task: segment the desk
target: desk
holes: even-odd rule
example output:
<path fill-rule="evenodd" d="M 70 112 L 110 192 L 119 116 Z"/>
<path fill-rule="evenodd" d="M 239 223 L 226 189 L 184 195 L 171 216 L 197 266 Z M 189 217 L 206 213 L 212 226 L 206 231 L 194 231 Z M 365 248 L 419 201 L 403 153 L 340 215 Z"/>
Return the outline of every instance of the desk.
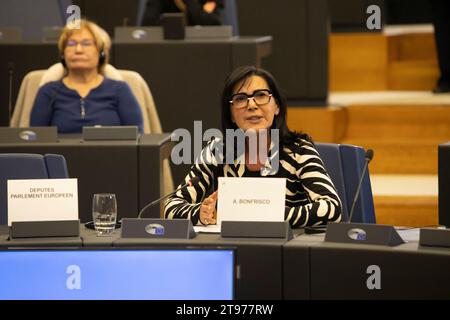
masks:
<path fill-rule="evenodd" d="M 282 250 L 285 240 L 281 239 L 246 239 L 242 238 L 230 239 L 221 238 L 219 234 L 200 234 L 195 238 L 190 240 L 170 239 L 162 239 L 158 240 L 152 239 L 118 239 L 113 241 L 113 247 L 134 247 L 138 246 L 161 247 L 182 247 L 186 246 L 193 247 L 216 246 L 233 247 L 237 248 L 236 260 L 237 258 L 238 271 L 236 287 L 236 299 L 282 299 Z M 96 240 L 92 243 L 89 238 L 83 238 L 84 245 L 87 246 L 96 242 Z"/>
<path fill-rule="evenodd" d="M 246 239 L 240 238 L 232 239 L 222 238 L 217 234 L 200 234 L 192 240 L 176 239 L 121 239 L 119 229 L 111 237 L 97 237 L 94 231 L 81 227 L 81 243 L 73 243 L 74 239 L 36 239 L 7 241 L 7 227 L 0 227 L 0 247 L 50 247 L 131 248 L 196 248 L 219 247 L 236 248 L 236 259 L 238 267 L 236 289 L 236 299 L 410 299 L 450 299 L 450 248 L 440 248 L 419 247 L 417 242 L 413 241 L 396 247 L 389 247 L 366 245 L 327 243 L 323 242 L 323 235 L 300 235 L 287 242 L 281 239 Z M 381 289 L 368 289 L 367 283 L 374 284 L 374 271 L 368 270 L 369 266 L 379 266 L 379 284 Z"/>
<path fill-rule="evenodd" d="M 323 235 L 301 235 L 284 245 L 283 251 L 284 267 L 284 299 L 304 299 L 309 290 L 309 299 L 450 299 L 450 249 L 442 248 L 420 247 L 415 240 L 396 247 L 389 247 L 370 245 L 346 244 L 323 242 Z M 296 276 L 301 272 L 306 272 L 305 263 L 309 264 L 310 281 L 305 283 L 303 279 Z M 309 260 L 304 260 L 305 252 L 309 252 Z M 379 268 L 379 279 L 375 278 L 377 272 L 375 268 Z M 380 289 L 372 288 L 379 281 Z"/>
<path fill-rule="evenodd" d="M 226 39 L 190 40 L 164 40 L 147 43 L 114 43 L 112 47 L 110 63 L 120 69 L 129 69 L 139 72 L 148 83 L 154 98 L 164 130 L 169 131 L 178 128 L 192 125 L 193 120 L 204 120 L 205 126 L 217 128 L 220 124 L 220 95 L 225 78 L 235 67 L 243 65 L 255 65 L 260 66 L 263 58 L 270 55 L 272 38 L 268 36 L 261 37 L 247 37 Z M 30 71 L 47 68 L 59 61 L 59 56 L 56 43 L 19 43 L 15 44 L 0 44 L 0 126 L 7 125 L 8 92 L 9 82 L 8 62 L 14 63 L 13 82 L 13 107 L 14 107 L 20 84 L 26 74 Z M 184 117 L 173 117 L 188 106 L 189 112 L 183 112 Z"/>
<path fill-rule="evenodd" d="M 47 238 L 35 239 L 7 240 L 7 228 L 3 225 L 0 229 L 0 247 L 40 247 L 70 247 L 75 248 L 79 247 L 102 248 L 106 247 L 127 248 L 196 248 L 221 247 L 236 248 L 237 279 L 236 286 L 236 299 L 282 299 L 282 246 L 287 241 L 280 239 L 223 239 L 217 234 L 200 234 L 195 238 L 190 240 L 178 239 L 120 239 L 120 230 L 116 230 L 111 237 L 97 237 L 94 231 L 81 226 L 80 237 L 83 245 L 72 242 L 74 239 L 53 239 Z"/>
<path fill-rule="evenodd" d="M 118 219 L 125 217 L 135 217 L 144 204 L 161 196 L 162 184 L 162 159 L 168 152 L 168 147 L 170 143 L 170 134 L 151 134 L 142 136 L 139 142 L 131 141 L 84 141 L 80 139 L 72 138 L 62 139 L 56 143 L 0 143 L 0 153 L 51 153 L 62 154 L 66 160 L 70 178 L 78 178 L 79 215 L 81 222 L 92 221 L 92 197 L 94 193 L 116 193 L 118 205 Z M 159 209 L 157 205 L 146 212 L 147 217 L 159 217 Z"/>
<path fill-rule="evenodd" d="M 282 299 L 282 276 L 281 272 L 282 262 L 282 246 L 286 241 L 282 239 L 246 239 L 242 238 L 230 239 L 221 238 L 219 234 L 198 234 L 196 238 L 190 239 L 121 239 L 119 231 L 115 231 L 114 235 L 108 240 L 102 237 L 97 237 L 94 231 L 83 228 L 82 232 L 83 246 L 90 247 L 95 247 L 109 245 L 122 248 L 127 247 L 205 247 L 213 246 L 228 247 L 237 248 L 236 259 L 237 259 L 238 271 L 236 287 L 236 299 Z"/>

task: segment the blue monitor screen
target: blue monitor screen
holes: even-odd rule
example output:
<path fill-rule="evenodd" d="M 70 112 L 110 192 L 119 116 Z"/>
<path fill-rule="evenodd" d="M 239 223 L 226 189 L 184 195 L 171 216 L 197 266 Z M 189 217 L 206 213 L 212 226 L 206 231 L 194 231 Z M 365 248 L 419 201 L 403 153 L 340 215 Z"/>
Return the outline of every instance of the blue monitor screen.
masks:
<path fill-rule="evenodd" d="M 59 299 L 66 300 L 79 299 L 92 300 L 114 299 L 130 300 L 152 299 L 163 300 L 226 300 L 233 299 L 234 289 L 234 250 L 6 250 L 0 252 L 0 300 L 17 299 L 33 300 L 37 299 L 48 300 Z"/>

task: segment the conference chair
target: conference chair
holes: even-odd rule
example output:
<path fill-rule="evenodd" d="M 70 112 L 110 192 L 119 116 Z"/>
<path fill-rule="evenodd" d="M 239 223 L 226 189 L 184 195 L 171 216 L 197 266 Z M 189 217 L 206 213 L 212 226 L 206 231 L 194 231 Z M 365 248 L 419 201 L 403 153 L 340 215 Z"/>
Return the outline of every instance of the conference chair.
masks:
<path fill-rule="evenodd" d="M 365 151 L 362 147 L 345 144 L 321 143 L 316 143 L 316 147 L 333 182 L 342 201 L 343 209 L 342 221 L 347 221 L 350 213 L 351 208 L 356 191 L 362 172 L 365 160 Z M 376 223 L 372 192 L 370 180 L 369 169 L 367 169 L 362 184 L 359 197 L 356 203 L 352 220 L 353 222 L 370 223 Z"/>
<path fill-rule="evenodd" d="M 11 122 L 11 127 L 28 127 L 30 122 L 30 116 L 33 104 L 39 88 L 49 82 L 60 80 L 64 75 L 64 69 L 61 63 L 57 63 L 46 70 L 38 70 L 29 72 L 24 78 L 21 84 L 18 95 Z M 144 133 L 162 133 L 161 125 L 152 94 L 146 82 L 137 72 L 126 70 L 118 70 L 109 64 L 105 66 L 103 74 L 110 79 L 127 82 L 140 105 L 143 116 L 144 124 Z"/>
<path fill-rule="evenodd" d="M 61 155 L 53 154 L 44 154 L 46 155 L 34 154 L 9 153 L 5 154 L 0 154 L 0 224 L 7 224 L 7 180 L 22 179 L 60 179 L 69 177 L 65 158 Z"/>
<path fill-rule="evenodd" d="M 58 81 L 64 76 L 64 69 L 61 63 L 57 63 L 46 70 L 38 70 L 29 72 L 24 78 L 21 84 L 19 91 L 18 96 L 11 121 L 11 127 L 29 127 L 30 121 L 30 116 L 35 98 L 40 87 L 51 81 Z M 140 74 L 134 71 L 126 70 L 119 70 L 109 64 L 104 67 L 103 74 L 107 77 L 114 80 L 124 81 L 128 83 L 141 108 L 144 124 L 144 133 L 162 133 L 162 129 L 159 117 L 150 88 Z M 164 193 L 166 194 L 174 190 L 172 175 L 168 160 L 164 160 L 163 170 L 164 174 Z"/>

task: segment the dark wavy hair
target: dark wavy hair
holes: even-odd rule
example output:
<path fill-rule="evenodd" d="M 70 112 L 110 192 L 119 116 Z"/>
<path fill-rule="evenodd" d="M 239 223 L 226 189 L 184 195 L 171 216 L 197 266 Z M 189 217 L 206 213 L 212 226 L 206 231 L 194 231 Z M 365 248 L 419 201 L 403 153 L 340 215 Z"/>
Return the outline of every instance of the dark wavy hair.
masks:
<path fill-rule="evenodd" d="M 266 80 L 273 97 L 274 97 L 279 108 L 279 114 L 274 117 L 271 129 L 278 129 L 280 138 L 280 146 L 288 146 L 290 145 L 300 138 L 311 140 L 308 135 L 289 130 L 287 126 L 286 118 L 287 116 L 287 103 L 274 77 L 266 70 L 252 66 L 243 66 L 236 69 L 227 77 L 221 98 L 222 116 L 222 133 L 225 138 L 226 129 L 238 129 L 237 125 L 232 122 L 230 100 L 233 94 L 233 90 L 238 83 L 246 80 L 253 76 L 258 76 Z"/>

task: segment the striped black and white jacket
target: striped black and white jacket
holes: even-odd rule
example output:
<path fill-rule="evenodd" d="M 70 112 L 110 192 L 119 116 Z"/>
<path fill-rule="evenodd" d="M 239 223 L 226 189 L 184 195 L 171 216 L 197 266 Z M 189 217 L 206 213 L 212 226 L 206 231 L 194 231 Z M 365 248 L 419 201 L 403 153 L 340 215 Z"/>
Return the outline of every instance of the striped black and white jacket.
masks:
<path fill-rule="evenodd" d="M 166 200 L 164 210 L 166 218 L 186 218 L 190 217 L 194 225 L 200 224 L 199 215 L 201 203 L 210 193 L 216 189 L 218 177 L 248 177 L 263 176 L 282 177 L 286 178 L 286 200 L 285 217 L 292 227 L 298 227 L 322 225 L 330 221 L 340 222 L 342 209 L 341 201 L 317 151 L 310 140 L 300 138 L 290 147 L 284 147 L 279 154 L 279 163 L 277 172 L 266 170 L 259 172 L 249 171 L 243 162 L 239 163 L 239 158 L 232 164 L 220 164 L 223 162 L 217 161 L 215 143 L 222 143 L 217 138 L 210 141 L 201 152 L 195 163 L 186 177 L 183 184 L 188 182 L 193 177 L 199 177 L 199 184 L 182 189 Z M 270 166 L 268 160 L 265 167 Z"/>

